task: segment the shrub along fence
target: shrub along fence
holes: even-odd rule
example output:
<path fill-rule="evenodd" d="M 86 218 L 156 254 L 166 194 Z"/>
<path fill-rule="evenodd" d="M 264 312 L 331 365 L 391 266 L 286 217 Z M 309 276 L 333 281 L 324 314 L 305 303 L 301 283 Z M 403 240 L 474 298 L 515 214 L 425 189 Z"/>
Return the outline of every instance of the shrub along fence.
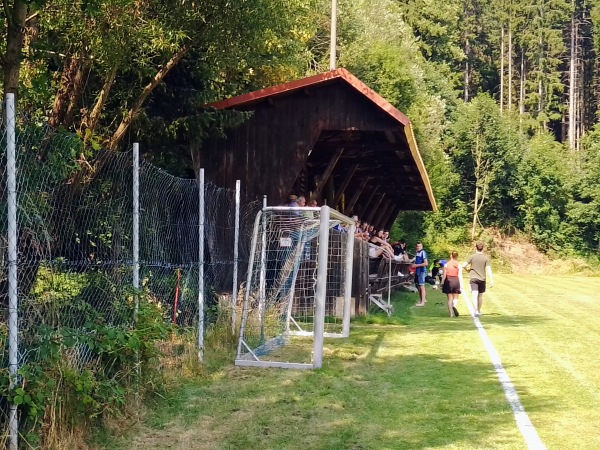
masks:
<path fill-rule="evenodd" d="M 23 446 L 52 447 L 75 420 L 94 421 L 113 411 L 121 410 L 132 394 L 142 394 L 158 377 L 156 358 L 174 342 L 193 340 L 199 360 L 203 361 L 204 331 L 217 304 L 217 293 L 230 292 L 228 299 L 237 299 L 238 272 L 246 272 L 252 220 L 259 206 L 256 202 L 240 204 L 239 182 L 236 192 L 205 183 L 202 169 L 197 180 L 175 178 L 140 158 L 138 146 L 127 152 L 97 151 L 86 155 L 80 137 L 23 121 L 16 123 L 13 100 L 8 94 L 0 134 L 0 265 L 0 445 L 15 449 Z"/>

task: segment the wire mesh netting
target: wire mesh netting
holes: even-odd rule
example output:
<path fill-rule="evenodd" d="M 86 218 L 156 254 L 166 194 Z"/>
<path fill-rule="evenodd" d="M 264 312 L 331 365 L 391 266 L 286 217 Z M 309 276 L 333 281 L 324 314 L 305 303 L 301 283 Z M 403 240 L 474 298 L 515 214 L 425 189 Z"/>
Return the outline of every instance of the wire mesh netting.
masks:
<path fill-rule="evenodd" d="M 202 260 L 199 254 L 200 207 L 198 181 L 174 177 L 142 160 L 139 173 L 139 247 L 140 291 L 133 290 L 133 152 L 101 151 L 88 160 L 81 154 L 83 147 L 78 136 L 40 126 L 20 126 L 16 140 L 17 187 L 18 313 L 18 366 L 28 370 L 52 357 L 60 357 L 63 365 L 76 373 L 102 373 L 114 379 L 135 378 L 140 367 L 128 373 L 115 369 L 114 359 L 123 356 L 115 354 L 112 360 L 99 350 L 99 327 L 117 341 L 121 333 L 134 328 L 134 316 L 140 294 L 153 305 L 153 313 L 165 323 L 173 323 L 188 342 L 197 343 L 199 308 L 199 267 Z M 219 303 L 228 304 L 233 293 L 235 202 L 235 192 L 206 183 L 205 188 L 205 249 L 204 254 L 205 326 L 214 318 Z M 5 445 L 8 434 L 8 404 L 15 401 L 14 390 L 9 388 L 8 361 L 8 219 L 6 177 L 6 126 L 0 128 L 2 159 L 0 169 L 0 260 L 2 267 L 0 275 L 0 356 L 3 362 L 0 371 L 0 446 Z M 239 272 L 246 273 L 252 222 L 259 203 L 241 204 L 240 219 Z M 31 404 L 19 406 L 22 421 L 37 403 L 24 397 Z M 174 341 L 166 340 L 162 349 L 167 349 Z"/>
<path fill-rule="evenodd" d="M 312 349 L 315 326 L 315 302 L 317 285 L 318 253 L 320 242 L 320 218 L 318 209 L 298 210 L 280 208 L 273 210 L 265 209 L 257 216 L 254 227 L 252 264 L 245 287 L 238 355 L 238 360 L 248 360 L 308 364 L 312 363 Z M 326 336 L 341 336 L 346 285 L 346 244 L 348 236 L 340 226 L 340 220 L 329 220 L 328 253 L 326 272 L 325 317 L 324 329 Z"/>
<path fill-rule="evenodd" d="M 0 107 L 2 114 L 0 120 L 0 231 L 0 262 L 1 266 L 0 279 L 0 359 L 1 363 L 0 372 L 0 386 L 4 391 L 9 385 L 8 358 L 8 263 L 7 259 L 8 253 L 8 230 L 7 201 L 6 182 L 7 178 L 6 161 L 6 155 L 7 137 L 5 119 L 4 102 Z M 0 398 L 0 446 L 5 447 L 9 434 L 8 425 L 8 404 L 4 392 Z"/>
<path fill-rule="evenodd" d="M 206 217 L 204 229 L 205 241 L 204 270 L 204 280 L 208 287 L 206 303 L 208 307 L 209 319 L 214 310 L 215 302 L 219 302 L 220 308 L 229 308 L 233 303 L 230 298 L 234 295 L 238 296 L 233 284 L 234 258 L 235 216 L 236 204 L 234 191 L 218 187 L 213 184 L 207 184 L 205 188 L 205 213 Z M 239 212 L 239 233 L 237 271 L 238 286 L 244 280 L 247 272 L 254 217 L 260 208 L 260 203 L 256 201 L 250 201 L 240 205 Z M 241 302 L 236 298 L 235 304 L 240 306 Z"/>

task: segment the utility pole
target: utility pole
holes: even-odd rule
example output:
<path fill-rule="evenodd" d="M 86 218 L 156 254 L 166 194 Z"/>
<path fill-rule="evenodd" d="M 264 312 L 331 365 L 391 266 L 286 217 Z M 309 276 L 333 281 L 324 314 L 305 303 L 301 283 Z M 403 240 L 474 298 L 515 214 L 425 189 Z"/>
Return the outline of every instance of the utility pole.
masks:
<path fill-rule="evenodd" d="M 330 43 L 330 70 L 336 70 L 336 52 L 337 30 L 337 0 L 332 0 L 331 22 Z"/>

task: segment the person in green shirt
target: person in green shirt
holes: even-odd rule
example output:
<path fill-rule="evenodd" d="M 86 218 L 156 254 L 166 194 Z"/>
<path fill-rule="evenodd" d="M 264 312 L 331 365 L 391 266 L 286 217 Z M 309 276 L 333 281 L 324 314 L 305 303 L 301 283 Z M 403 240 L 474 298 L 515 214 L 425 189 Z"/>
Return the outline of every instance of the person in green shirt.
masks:
<path fill-rule="evenodd" d="M 473 305 L 476 309 L 474 314 L 476 318 L 482 315 L 481 311 L 483 299 L 483 295 L 486 290 L 486 282 L 489 277 L 489 288 L 493 287 L 493 278 L 490 260 L 489 257 L 483 254 L 484 243 L 480 242 L 476 242 L 476 252 L 467 258 L 467 259 L 462 265 L 463 269 L 469 266 L 469 279 Z"/>

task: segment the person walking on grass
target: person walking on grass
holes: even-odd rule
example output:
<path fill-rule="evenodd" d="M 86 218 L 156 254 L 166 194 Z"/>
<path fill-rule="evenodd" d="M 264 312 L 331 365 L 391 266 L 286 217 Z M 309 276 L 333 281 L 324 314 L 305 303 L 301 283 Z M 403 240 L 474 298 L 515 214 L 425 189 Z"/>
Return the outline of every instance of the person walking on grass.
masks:
<path fill-rule="evenodd" d="M 489 287 L 493 287 L 493 278 L 490 260 L 487 256 L 483 254 L 484 244 L 481 242 L 476 242 L 476 253 L 471 255 L 467 259 L 462 265 L 463 269 L 469 266 L 470 291 L 471 290 L 473 306 L 476 307 L 475 316 L 477 317 L 482 315 L 481 310 L 482 306 L 483 296 L 486 290 L 486 281 L 489 277 Z"/>
<path fill-rule="evenodd" d="M 456 305 L 462 288 L 462 267 L 458 261 L 458 252 L 454 251 L 451 254 L 451 259 L 444 266 L 441 283 L 442 285 L 442 292 L 447 294 L 448 302 L 449 317 L 458 317 L 459 315 Z"/>
<path fill-rule="evenodd" d="M 421 242 L 416 242 L 416 253 L 414 263 L 412 266 L 415 270 L 415 283 L 419 292 L 420 300 L 415 306 L 425 306 L 426 300 L 426 293 L 425 280 L 427 273 L 428 262 L 426 253 Z"/>

